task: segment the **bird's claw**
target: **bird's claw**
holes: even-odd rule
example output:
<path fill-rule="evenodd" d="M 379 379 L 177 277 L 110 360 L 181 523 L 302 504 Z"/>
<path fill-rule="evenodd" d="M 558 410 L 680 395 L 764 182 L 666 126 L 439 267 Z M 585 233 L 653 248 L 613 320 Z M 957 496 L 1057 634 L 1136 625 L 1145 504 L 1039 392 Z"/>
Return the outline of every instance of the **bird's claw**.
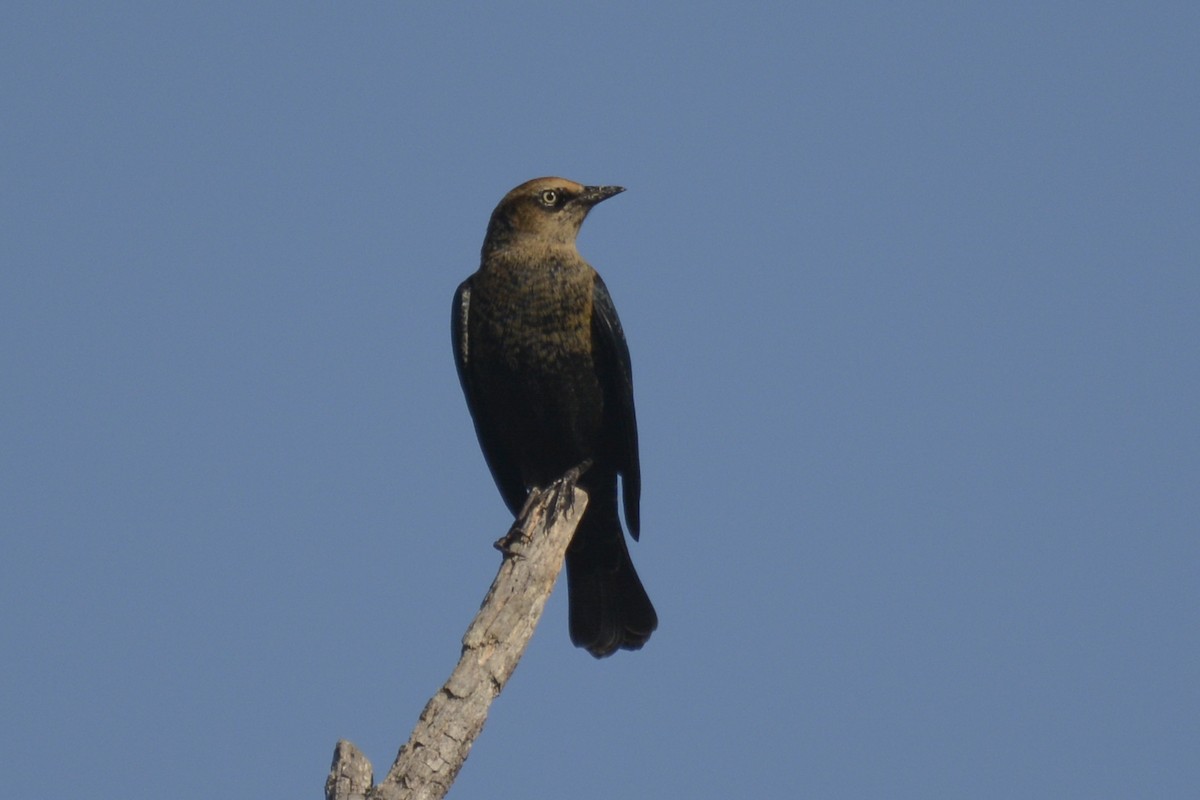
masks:
<path fill-rule="evenodd" d="M 507 557 L 522 557 L 516 547 L 528 540 L 525 531 L 529 515 L 540 499 L 542 490 L 534 488 L 529 493 L 521 509 L 507 533 L 492 545 Z"/>
<path fill-rule="evenodd" d="M 592 465 L 592 459 L 587 459 L 571 469 L 548 487 L 531 489 L 521 510 L 507 533 L 502 537 L 494 542 L 493 546 L 507 557 L 522 557 L 518 547 L 528 539 L 525 529 L 528 517 L 532 510 L 540 501 L 545 492 L 553 492 L 554 496 L 547 513 L 552 522 L 574 511 L 575 499 L 575 489 L 579 479 Z"/>
<path fill-rule="evenodd" d="M 522 558 L 523 556 L 516 548 L 516 546 L 525 542 L 526 538 L 523 526 L 523 517 L 516 520 L 505 535 L 494 542 L 493 546 L 498 550 L 506 557 Z"/>
<path fill-rule="evenodd" d="M 580 478 L 592 465 L 592 459 L 586 459 L 578 465 L 570 469 L 550 487 L 555 491 L 554 501 L 550 511 L 551 518 L 556 519 L 573 511 L 575 502 L 575 495 L 574 491 Z"/>

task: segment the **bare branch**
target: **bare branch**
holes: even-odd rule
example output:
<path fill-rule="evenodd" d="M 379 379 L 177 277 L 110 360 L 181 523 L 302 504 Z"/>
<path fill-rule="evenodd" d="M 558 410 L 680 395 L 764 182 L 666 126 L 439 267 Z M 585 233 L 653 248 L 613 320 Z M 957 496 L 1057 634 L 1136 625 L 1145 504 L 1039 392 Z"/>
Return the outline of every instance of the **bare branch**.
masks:
<path fill-rule="evenodd" d="M 342 739 L 336 745 L 332 767 L 326 782 L 325 792 L 327 800 L 365 800 L 366 794 L 371 788 L 373 777 L 372 767 L 369 761 L 353 743 Z"/>
<path fill-rule="evenodd" d="M 499 544 L 507 555 L 479 611 L 464 636 L 461 657 L 450 678 L 426 705 L 408 742 L 401 749 L 385 780 L 371 789 L 371 763 L 348 741 L 338 742 L 326 788 L 326 800 L 398 800 L 443 798 L 457 775 L 484 724 L 491 703 L 502 690 L 528 645 L 562 566 L 566 550 L 587 504 L 587 493 L 573 485 L 579 473 L 578 469 L 533 497 L 510 533 Z"/>

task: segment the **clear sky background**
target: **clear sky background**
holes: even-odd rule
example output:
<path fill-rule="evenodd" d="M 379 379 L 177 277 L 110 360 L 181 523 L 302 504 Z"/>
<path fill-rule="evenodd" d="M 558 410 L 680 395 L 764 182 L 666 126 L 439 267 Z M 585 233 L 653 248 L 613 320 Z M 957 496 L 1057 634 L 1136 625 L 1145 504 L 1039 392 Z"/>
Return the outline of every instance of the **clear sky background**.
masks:
<path fill-rule="evenodd" d="M 474 269 L 489 212 L 512 185 L 545 174 L 630 188 L 591 214 L 579 244 L 613 292 L 632 349 L 643 471 L 642 541 L 631 549 L 662 622 L 646 649 L 598 662 L 568 643 L 562 585 L 454 788 L 454 797 L 1195 798 L 1200 778 L 1200 6 L 1196 3 L 825 4 L 599 3 L 7 3 L 0 14 L 0 769 L 7 798 L 86 790 L 88 798 L 320 797 L 335 740 L 353 739 L 384 773 L 426 701 L 447 676 L 500 558 L 490 545 L 510 522 L 477 446 L 450 357 L 449 312 L 454 287 Z"/>

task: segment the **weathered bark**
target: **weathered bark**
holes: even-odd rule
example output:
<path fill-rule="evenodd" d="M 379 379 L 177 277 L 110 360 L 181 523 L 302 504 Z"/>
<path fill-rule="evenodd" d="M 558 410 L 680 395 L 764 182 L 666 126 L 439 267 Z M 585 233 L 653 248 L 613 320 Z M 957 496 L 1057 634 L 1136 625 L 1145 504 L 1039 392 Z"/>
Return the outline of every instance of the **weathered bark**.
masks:
<path fill-rule="evenodd" d="M 353 743 L 342 739 L 336 745 L 332 767 L 326 782 L 325 792 L 327 800 L 365 800 L 366 794 L 371 788 L 373 780 L 373 771 L 370 762 Z"/>
<path fill-rule="evenodd" d="M 385 780 L 373 788 L 371 762 L 350 742 L 338 741 L 326 787 L 326 800 L 433 800 L 445 796 L 483 726 L 492 701 L 501 692 L 527 646 L 563 564 L 565 553 L 588 501 L 586 493 L 573 484 L 579 473 L 575 472 L 532 497 L 509 535 L 502 541 L 505 559 L 477 615 L 464 635 L 460 661 L 445 684 L 428 702 L 408 742 L 402 746 Z"/>

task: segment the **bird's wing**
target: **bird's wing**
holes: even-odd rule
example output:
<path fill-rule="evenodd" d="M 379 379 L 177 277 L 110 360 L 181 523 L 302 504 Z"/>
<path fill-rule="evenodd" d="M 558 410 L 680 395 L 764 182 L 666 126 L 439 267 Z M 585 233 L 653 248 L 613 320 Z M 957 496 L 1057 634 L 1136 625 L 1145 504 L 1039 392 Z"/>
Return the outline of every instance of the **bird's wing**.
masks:
<path fill-rule="evenodd" d="M 469 318 L 471 287 L 469 278 L 459 286 L 455 294 L 452 311 L 452 341 L 457 372 L 481 448 L 494 480 L 506 504 L 515 516 L 519 513 L 526 499 L 526 491 L 513 458 L 508 454 L 480 395 L 471 360 L 471 346 L 469 334 Z"/>
<path fill-rule="evenodd" d="M 612 298 L 598 273 L 594 278 L 592 329 L 598 373 L 601 377 L 605 398 L 607 435 L 611 437 L 612 449 L 621 477 L 626 522 L 631 536 L 638 540 L 640 521 L 640 473 L 637 428 L 633 394 L 632 370 L 628 347 Z"/>

